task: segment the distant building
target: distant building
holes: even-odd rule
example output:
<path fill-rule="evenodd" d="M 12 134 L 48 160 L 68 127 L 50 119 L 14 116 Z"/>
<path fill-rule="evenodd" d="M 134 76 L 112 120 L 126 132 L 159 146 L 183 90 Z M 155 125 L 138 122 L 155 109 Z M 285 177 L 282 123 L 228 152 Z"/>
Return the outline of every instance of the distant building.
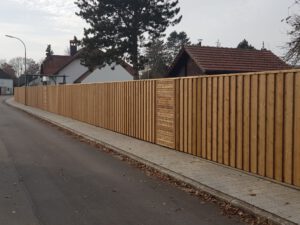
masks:
<path fill-rule="evenodd" d="M 263 49 L 264 50 L 242 49 L 234 48 L 210 47 L 196 45 L 194 46 L 184 46 L 172 64 L 168 73 L 168 77 L 178 77 L 187 76 L 204 75 L 223 74 L 264 71 L 275 70 L 283 70 L 292 68 L 273 53 L 271 51 Z"/>
<path fill-rule="evenodd" d="M 0 70 L 0 95 L 9 95 L 13 94 L 13 81 L 12 77 L 1 69 Z"/>

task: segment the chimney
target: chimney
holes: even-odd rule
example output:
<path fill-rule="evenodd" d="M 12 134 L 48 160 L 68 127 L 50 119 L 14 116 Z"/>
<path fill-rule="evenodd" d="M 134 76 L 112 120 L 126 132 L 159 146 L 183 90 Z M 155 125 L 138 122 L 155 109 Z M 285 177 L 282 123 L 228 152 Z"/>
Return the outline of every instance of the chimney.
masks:
<path fill-rule="evenodd" d="M 202 45 L 202 43 L 203 39 L 198 39 L 198 44 L 197 45 L 201 47 Z"/>
<path fill-rule="evenodd" d="M 74 37 L 74 40 L 70 40 L 70 55 L 72 56 L 76 54 L 77 53 L 77 49 L 78 41 L 76 37 Z"/>
<path fill-rule="evenodd" d="M 267 50 L 265 47 L 265 41 L 264 43 L 263 41 L 261 50 L 264 51 L 262 50 Z"/>

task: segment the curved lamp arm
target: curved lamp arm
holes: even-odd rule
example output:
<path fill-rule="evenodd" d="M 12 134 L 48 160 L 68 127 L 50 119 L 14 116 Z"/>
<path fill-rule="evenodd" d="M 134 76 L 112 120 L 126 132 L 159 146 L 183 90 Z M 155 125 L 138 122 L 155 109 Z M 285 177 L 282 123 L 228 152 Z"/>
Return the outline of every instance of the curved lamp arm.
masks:
<path fill-rule="evenodd" d="M 25 55 L 24 62 L 25 60 L 24 64 L 25 62 L 24 67 L 25 70 L 24 71 L 25 77 L 27 72 L 26 68 L 27 64 L 26 66 L 27 62 L 27 51 L 25 43 L 19 38 L 11 35 L 5 35 L 6 37 L 16 39 L 20 41 L 23 45 L 25 50 Z"/>

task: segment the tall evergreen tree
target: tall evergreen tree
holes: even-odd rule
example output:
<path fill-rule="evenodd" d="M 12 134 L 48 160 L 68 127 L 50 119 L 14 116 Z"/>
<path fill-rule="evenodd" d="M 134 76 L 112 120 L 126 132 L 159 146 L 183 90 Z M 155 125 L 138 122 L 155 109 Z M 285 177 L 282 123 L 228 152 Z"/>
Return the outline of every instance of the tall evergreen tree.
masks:
<path fill-rule="evenodd" d="M 244 49 L 255 49 L 253 45 L 252 47 L 251 43 L 250 45 L 246 39 L 245 39 L 238 44 L 237 48 Z"/>
<path fill-rule="evenodd" d="M 102 67 L 108 64 L 119 63 L 124 60 L 132 64 L 136 72 L 135 79 L 138 79 L 138 71 L 143 68 L 145 61 L 144 55 L 141 50 L 148 44 L 148 39 L 152 40 L 161 36 L 165 31 L 168 26 L 178 24 L 182 17 L 178 15 L 180 11 L 178 4 L 178 0 L 77 0 L 76 3 L 80 10 L 77 14 L 81 17 L 88 23 L 89 27 L 84 30 L 83 46 L 85 47 L 85 52 L 83 52 L 83 64 L 90 67 Z"/>
<path fill-rule="evenodd" d="M 50 44 L 48 44 L 46 50 L 46 56 L 48 57 L 54 54 L 54 53 Z"/>
<path fill-rule="evenodd" d="M 168 56 L 168 61 L 167 61 L 169 65 L 173 62 L 174 59 L 177 55 L 182 47 L 182 46 L 186 45 L 190 45 L 191 43 L 190 39 L 186 33 L 187 32 L 182 31 L 182 32 L 173 31 L 169 36 L 167 39 L 167 45 L 169 57 Z"/>
<path fill-rule="evenodd" d="M 166 45 L 163 40 L 159 39 L 157 39 L 152 41 L 146 49 L 146 52 L 145 56 L 147 61 L 146 66 L 147 66 L 146 70 L 143 75 L 144 78 L 157 78 L 162 77 L 166 74 L 168 69 L 167 64 L 167 59 L 168 57 Z"/>

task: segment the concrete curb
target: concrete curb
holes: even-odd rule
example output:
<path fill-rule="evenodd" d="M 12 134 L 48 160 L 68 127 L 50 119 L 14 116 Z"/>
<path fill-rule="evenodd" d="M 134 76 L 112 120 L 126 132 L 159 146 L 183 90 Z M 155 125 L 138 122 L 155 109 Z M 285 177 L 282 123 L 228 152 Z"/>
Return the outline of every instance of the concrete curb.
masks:
<path fill-rule="evenodd" d="M 12 107 L 16 108 L 22 111 L 41 119 L 70 132 L 83 138 L 94 143 L 99 144 L 104 147 L 112 150 L 122 155 L 124 155 L 132 159 L 148 166 L 157 170 L 162 173 L 170 176 L 174 178 L 179 181 L 186 183 L 211 195 L 217 198 L 225 201 L 237 207 L 261 217 L 265 218 L 269 221 L 275 224 L 290 225 L 298 225 L 284 218 L 278 216 L 272 213 L 266 211 L 246 202 L 214 189 L 190 178 L 182 175 L 159 165 L 130 153 L 110 144 L 106 143 L 102 141 L 91 137 L 83 133 L 79 132 L 61 124 L 54 121 L 46 117 L 36 114 L 29 110 L 25 107 L 20 105 L 15 104 L 13 98 L 9 99 L 5 100 L 5 103 Z"/>

